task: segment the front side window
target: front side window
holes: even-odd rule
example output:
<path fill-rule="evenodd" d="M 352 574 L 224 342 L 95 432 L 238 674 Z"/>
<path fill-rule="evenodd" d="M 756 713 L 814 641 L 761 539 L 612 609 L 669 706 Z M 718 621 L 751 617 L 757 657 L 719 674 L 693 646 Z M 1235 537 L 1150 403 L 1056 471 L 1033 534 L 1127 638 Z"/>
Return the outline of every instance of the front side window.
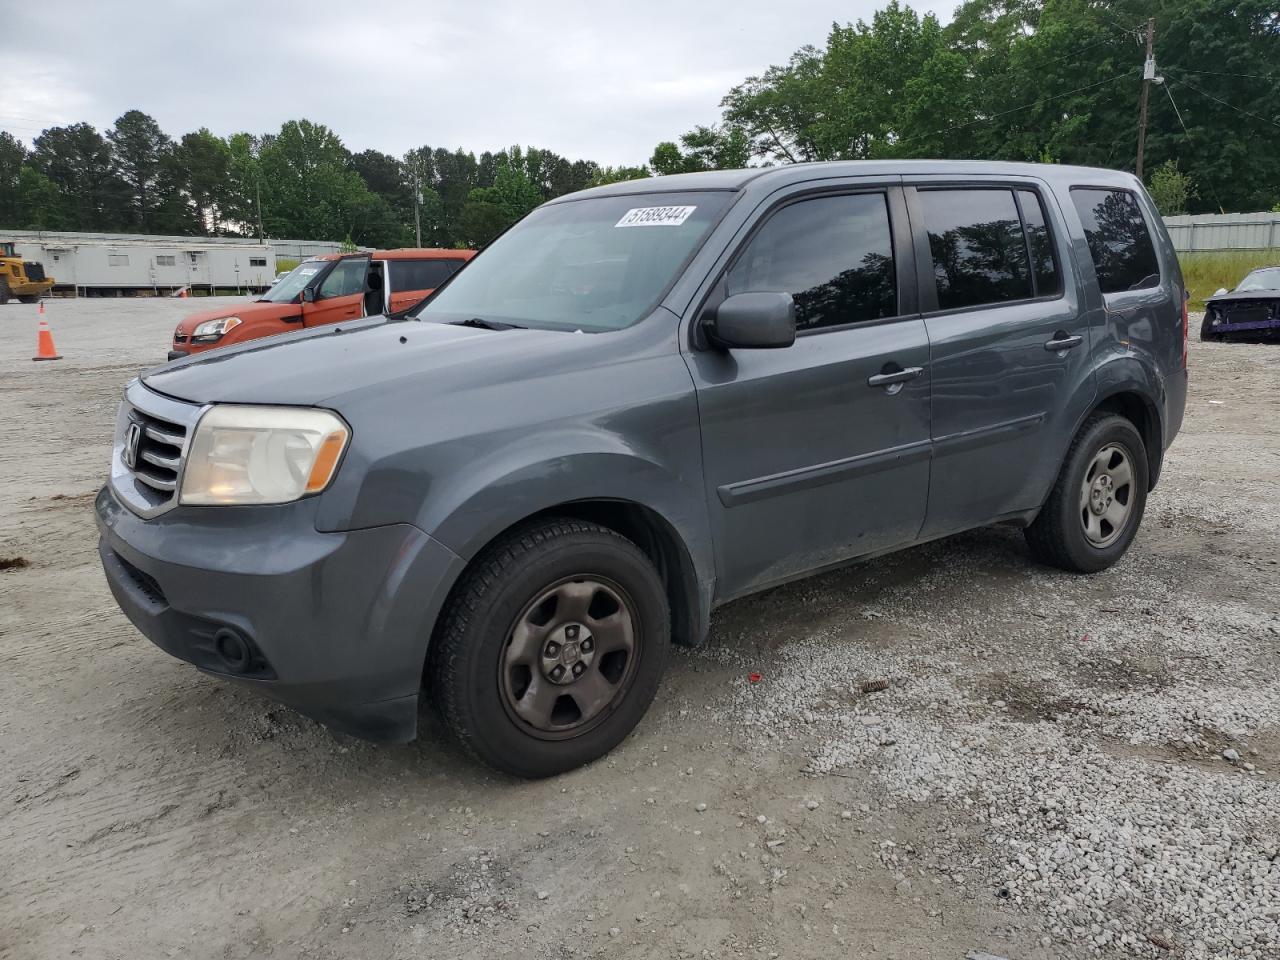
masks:
<path fill-rule="evenodd" d="M 923 211 L 932 258 L 939 310 L 947 310 L 1030 299 L 1034 294 L 1022 225 L 1012 189 L 948 189 L 944 190 L 922 190 L 918 194 Z"/>
<path fill-rule="evenodd" d="M 458 259 L 439 259 L 435 260 L 390 260 L 390 270 L 391 292 L 420 291 L 432 290 L 439 286 L 462 266 L 465 261 Z"/>
<path fill-rule="evenodd" d="M 1135 196 L 1130 191 L 1093 188 L 1071 190 L 1072 198 L 1083 225 L 1101 291 L 1105 294 L 1159 286 L 1160 270 L 1151 236 Z"/>
<path fill-rule="evenodd" d="M 790 292 L 795 300 L 797 329 L 803 331 L 895 316 L 897 312 L 895 268 L 887 199 L 882 193 L 818 197 L 789 204 L 771 216 L 755 234 L 725 276 L 727 295 L 751 292 Z"/>
<path fill-rule="evenodd" d="M 287 303 L 295 301 L 301 292 L 325 267 L 325 262 L 320 260 L 309 260 L 302 263 L 278 281 L 259 299 L 264 302 Z"/>
<path fill-rule="evenodd" d="M 592 333 L 621 329 L 644 319 L 659 302 L 731 200 L 732 193 L 703 191 L 600 197 L 543 205 L 493 242 L 416 314 L 422 319 L 455 322 L 480 319 L 531 327 Z"/>
<path fill-rule="evenodd" d="M 318 299 L 325 299 L 363 293 L 365 289 L 369 262 L 367 258 L 351 258 L 340 261 L 321 283 L 318 293 Z"/>

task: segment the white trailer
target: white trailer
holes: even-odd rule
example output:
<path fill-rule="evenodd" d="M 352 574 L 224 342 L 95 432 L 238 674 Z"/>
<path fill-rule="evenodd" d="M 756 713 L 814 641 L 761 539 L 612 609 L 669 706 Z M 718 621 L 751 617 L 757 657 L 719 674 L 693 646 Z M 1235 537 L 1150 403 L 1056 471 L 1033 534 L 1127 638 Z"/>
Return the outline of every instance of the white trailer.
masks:
<path fill-rule="evenodd" d="M 262 291 L 271 285 L 276 275 L 276 254 L 272 247 L 252 240 L 155 237 L 97 234 L 6 232 L 4 238 L 14 240 L 18 254 L 25 260 L 38 261 L 55 281 L 55 289 L 89 295 L 126 295 L 148 293 L 168 293 L 184 287 L 207 291 Z"/>

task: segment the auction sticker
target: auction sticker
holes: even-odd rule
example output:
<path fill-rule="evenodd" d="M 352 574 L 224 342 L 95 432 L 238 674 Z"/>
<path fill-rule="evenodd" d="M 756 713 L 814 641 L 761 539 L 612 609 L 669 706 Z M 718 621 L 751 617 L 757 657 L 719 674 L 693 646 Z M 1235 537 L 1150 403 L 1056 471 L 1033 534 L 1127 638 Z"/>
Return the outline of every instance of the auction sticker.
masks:
<path fill-rule="evenodd" d="M 615 228 L 649 226 L 681 226 L 695 210 L 697 206 L 655 206 L 652 207 L 633 208 L 627 211 L 615 225 Z"/>

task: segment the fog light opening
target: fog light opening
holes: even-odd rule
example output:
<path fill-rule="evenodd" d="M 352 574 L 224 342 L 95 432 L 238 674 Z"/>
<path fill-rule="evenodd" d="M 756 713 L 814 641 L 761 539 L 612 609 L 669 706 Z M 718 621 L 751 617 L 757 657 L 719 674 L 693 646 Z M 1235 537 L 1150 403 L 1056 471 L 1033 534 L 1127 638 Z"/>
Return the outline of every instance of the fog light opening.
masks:
<path fill-rule="evenodd" d="M 223 628 L 216 633 L 213 639 L 214 650 L 229 671 L 237 673 L 245 673 L 250 667 L 252 657 L 250 647 L 244 638 L 231 629 Z"/>

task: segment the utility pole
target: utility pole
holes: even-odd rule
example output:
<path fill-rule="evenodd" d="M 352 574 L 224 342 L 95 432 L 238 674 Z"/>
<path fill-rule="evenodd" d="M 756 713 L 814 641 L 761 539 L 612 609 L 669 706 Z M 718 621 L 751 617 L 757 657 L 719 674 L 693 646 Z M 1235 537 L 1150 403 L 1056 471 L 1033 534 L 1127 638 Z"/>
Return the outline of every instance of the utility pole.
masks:
<path fill-rule="evenodd" d="M 1148 107 L 1149 87 L 1156 74 L 1153 51 L 1155 28 L 1155 18 L 1148 18 L 1146 30 L 1146 45 L 1141 96 L 1136 165 L 1136 174 L 1140 182 L 1144 177 L 1144 160 Z"/>

